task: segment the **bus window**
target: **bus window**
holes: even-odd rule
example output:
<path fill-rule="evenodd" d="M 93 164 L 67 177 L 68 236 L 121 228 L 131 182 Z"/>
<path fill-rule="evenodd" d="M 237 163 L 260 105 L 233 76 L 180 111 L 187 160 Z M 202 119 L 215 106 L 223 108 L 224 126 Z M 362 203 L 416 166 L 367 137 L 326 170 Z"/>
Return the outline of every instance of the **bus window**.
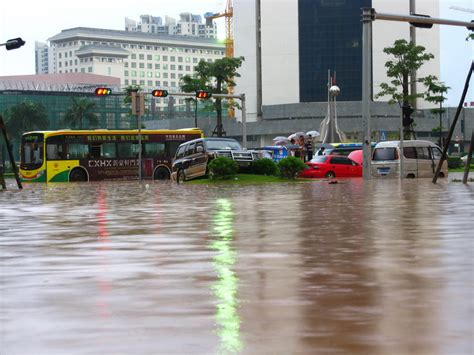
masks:
<path fill-rule="evenodd" d="M 90 158 L 97 159 L 101 157 L 101 146 L 99 145 L 94 145 L 96 146 L 91 146 L 90 153 Z"/>
<path fill-rule="evenodd" d="M 161 142 L 150 142 L 144 144 L 144 156 L 146 157 L 150 157 L 161 156 L 165 154 L 165 143 Z"/>
<path fill-rule="evenodd" d="M 63 145 L 61 144 L 50 144 L 48 143 L 46 147 L 46 152 L 47 160 L 55 160 L 64 159 L 63 149 Z"/>
<path fill-rule="evenodd" d="M 174 157 L 176 152 L 176 151 L 181 143 L 183 143 L 183 141 L 179 142 L 173 141 L 166 143 L 167 147 L 167 151 L 169 156 Z"/>
<path fill-rule="evenodd" d="M 106 158 L 116 158 L 117 154 L 116 153 L 116 144 L 114 143 L 103 143 L 101 146 L 101 157 Z"/>
<path fill-rule="evenodd" d="M 67 150 L 67 158 L 70 159 L 84 159 L 88 158 L 89 154 L 89 146 L 88 144 L 78 143 L 72 143 L 68 145 Z"/>
<path fill-rule="evenodd" d="M 118 157 L 121 158 L 134 158 L 138 157 L 138 145 L 137 143 L 127 142 L 122 142 L 118 144 Z"/>

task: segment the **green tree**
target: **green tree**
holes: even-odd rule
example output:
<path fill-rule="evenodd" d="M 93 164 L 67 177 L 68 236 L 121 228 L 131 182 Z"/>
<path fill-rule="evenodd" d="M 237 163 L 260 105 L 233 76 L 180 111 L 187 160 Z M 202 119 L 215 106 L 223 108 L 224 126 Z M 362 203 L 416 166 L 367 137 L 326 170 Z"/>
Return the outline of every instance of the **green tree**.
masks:
<path fill-rule="evenodd" d="M 11 107 L 11 108 L 6 111 L 5 116 L 6 129 L 12 140 L 12 141 L 19 142 L 23 133 L 25 132 L 37 130 L 44 130 L 48 128 L 49 122 L 47 112 L 45 106 L 41 103 L 37 103 L 28 101 L 24 101 Z"/>
<path fill-rule="evenodd" d="M 201 60 L 195 68 L 195 74 L 192 76 L 186 75 L 181 78 L 181 90 L 185 92 L 194 92 L 197 90 L 204 90 L 209 91 L 214 94 L 228 94 L 228 87 L 235 87 L 234 77 L 241 77 L 237 70 L 242 64 L 244 57 L 233 58 L 225 57 L 212 62 L 212 63 Z M 222 114 L 222 98 L 215 98 L 214 105 L 217 116 L 217 136 L 221 137 L 223 135 Z"/>
<path fill-rule="evenodd" d="M 425 100 L 431 103 L 439 105 L 439 108 L 432 109 L 431 112 L 439 115 L 439 126 L 432 131 L 439 131 L 439 146 L 442 146 L 442 133 L 443 129 L 442 124 L 442 115 L 445 111 L 442 106 L 444 102 L 447 98 L 443 95 L 447 93 L 450 87 L 446 86 L 443 82 L 440 82 L 436 76 L 429 75 L 423 79 L 423 84 L 427 87 L 427 91 L 425 96 Z"/>
<path fill-rule="evenodd" d="M 389 83 L 384 83 L 380 84 L 381 91 L 375 96 L 378 98 L 386 95 L 391 97 L 388 103 L 398 103 L 401 108 L 407 106 L 411 103 L 415 102 L 417 98 L 425 97 L 425 93 L 410 93 L 410 87 L 412 83 L 410 79 L 410 74 L 417 71 L 424 63 L 434 58 L 433 54 L 425 52 L 425 47 L 416 45 L 403 39 L 395 40 L 393 47 L 387 47 L 382 50 L 393 58 L 385 63 L 387 70 L 387 76 L 392 79 Z M 424 82 L 425 78 L 419 78 L 417 82 Z"/>
<path fill-rule="evenodd" d="M 96 103 L 92 101 L 87 98 L 81 97 L 80 98 L 72 97 L 72 104 L 66 112 L 64 118 L 64 124 L 68 125 L 72 128 L 77 128 L 82 129 L 86 120 L 89 128 L 91 126 L 96 126 L 99 124 L 99 120 L 97 114 L 93 111 L 96 107 Z"/>

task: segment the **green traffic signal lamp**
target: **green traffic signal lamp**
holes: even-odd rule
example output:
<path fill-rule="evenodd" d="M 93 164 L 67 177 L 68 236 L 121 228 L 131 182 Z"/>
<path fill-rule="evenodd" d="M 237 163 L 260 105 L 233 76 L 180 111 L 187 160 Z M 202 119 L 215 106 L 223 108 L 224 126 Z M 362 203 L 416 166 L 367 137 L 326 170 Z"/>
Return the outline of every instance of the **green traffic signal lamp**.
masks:
<path fill-rule="evenodd" d="M 203 99 L 207 99 L 211 98 L 212 94 L 211 92 L 204 90 L 199 90 L 197 91 L 196 92 L 196 98 Z"/>
<path fill-rule="evenodd" d="M 105 96 L 110 95 L 112 94 L 112 90 L 109 88 L 104 87 L 100 87 L 95 89 L 95 95 L 98 96 Z"/>
<path fill-rule="evenodd" d="M 166 90 L 156 89 L 158 90 L 153 90 L 152 92 L 152 96 L 157 97 L 167 97 L 168 95 L 168 91 Z"/>

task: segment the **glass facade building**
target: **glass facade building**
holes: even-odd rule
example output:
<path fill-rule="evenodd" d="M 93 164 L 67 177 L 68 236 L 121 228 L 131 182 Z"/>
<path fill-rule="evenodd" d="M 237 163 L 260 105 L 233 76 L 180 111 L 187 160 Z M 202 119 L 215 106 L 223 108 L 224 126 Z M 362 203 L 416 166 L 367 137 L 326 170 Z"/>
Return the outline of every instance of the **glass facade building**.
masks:
<path fill-rule="evenodd" d="M 372 0 L 299 0 L 298 4 L 299 22 L 299 50 L 300 102 L 319 102 L 327 100 L 328 70 L 336 74 L 336 84 L 342 89 L 338 97 L 338 101 L 360 101 L 362 97 L 362 33 L 361 8 L 372 6 Z"/>

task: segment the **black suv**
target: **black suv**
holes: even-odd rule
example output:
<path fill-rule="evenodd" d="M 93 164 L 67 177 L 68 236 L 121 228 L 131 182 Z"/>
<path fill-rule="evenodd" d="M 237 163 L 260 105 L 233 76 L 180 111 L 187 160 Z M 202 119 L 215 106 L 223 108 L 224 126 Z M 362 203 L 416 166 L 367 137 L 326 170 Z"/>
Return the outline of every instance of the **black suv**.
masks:
<path fill-rule="evenodd" d="M 243 149 L 235 139 L 223 138 L 200 138 L 183 143 L 178 147 L 172 166 L 172 179 L 178 182 L 207 175 L 207 168 L 208 164 L 213 158 L 220 157 L 227 157 L 232 159 L 238 163 L 241 167 L 249 166 L 252 162 L 262 157 L 262 153 L 257 151 Z"/>

